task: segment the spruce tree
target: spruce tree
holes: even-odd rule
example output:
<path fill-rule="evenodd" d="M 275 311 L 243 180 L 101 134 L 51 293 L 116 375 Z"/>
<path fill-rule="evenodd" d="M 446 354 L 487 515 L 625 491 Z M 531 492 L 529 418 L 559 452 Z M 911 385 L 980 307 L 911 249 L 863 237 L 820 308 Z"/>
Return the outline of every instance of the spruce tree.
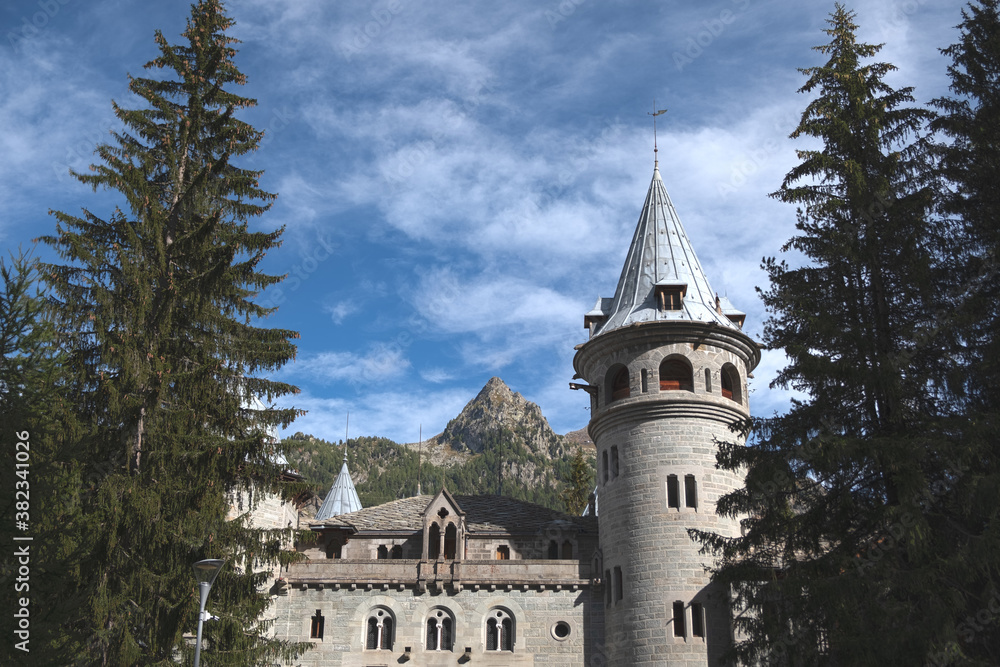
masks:
<path fill-rule="evenodd" d="M 578 516 L 582 514 L 588 503 L 590 495 L 593 491 L 593 476 L 592 467 L 584 456 L 582 448 L 578 447 L 570 462 L 569 477 L 563 482 L 563 488 L 559 494 L 567 513 Z"/>
<path fill-rule="evenodd" d="M 267 251 L 277 246 L 281 231 L 252 231 L 249 223 L 268 209 L 276 196 L 259 188 L 260 171 L 241 169 L 234 161 L 257 148 L 263 134 L 235 116 L 256 103 L 231 91 L 246 80 L 234 63 L 236 40 L 225 33 L 233 24 L 218 0 L 202 0 L 193 6 L 180 46 L 155 33 L 159 55 L 144 66 L 152 76 L 129 78 L 130 91 L 145 101 L 143 108 L 129 109 L 111 103 L 124 128 L 99 147 L 90 173 L 73 174 L 84 184 L 117 192 L 122 203 L 104 218 L 84 208 L 82 215 L 55 212 L 57 234 L 44 238 L 67 263 L 44 268 L 70 352 L 71 399 L 85 427 L 76 444 L 73 462 L 84 474 L 79 502 L 87 522 L 77 527 L 90 543 L 77 586 L 86 603 L 63 629 L 70 640 L 65 660 L 74 664 L 171 665 L 194 649 L 182 635 L 195 631 L 198 600 L 191 564 L 206 557 L 228 560 L 211 592 L 210 607 L 220 619 L 206 624 L 204 659 L 214 665 L 271 664 L 296 657 L 304 648 L 269 637 L 267 623 L 259 620 L 270 599 L 261 589 L 269 567 L 288 560 L 287 533 L 252 528 L 247 514 L 264 493 L 284 493 L 272 430 L 293 420 L 296 410 L 273 408 L 273 400 L 296 389 L 262 377 L 293 357 L 295 332 L 260 326 L 270 311 L 253 302 L 259 292 L 281 280 L 256 269 Z M 237 493 L 253 498 L 227 520 Z"/>
<path fill-rule="evenodd" d="M 80 426 L 64 396 L 67 384 L 65 350 L 60 346 L 58 333 L 50 317 L 34 256 L 20 253 L 8 262 L 0 257 L 0 422 L 3 464 L 0 474 L 5 522 L 0 529 L 3 543 L 10 544 L 17 555 L 0 563 L 0 583 L 7 592 L 11 610 L 1 627 L 5 639 L 0 645 L 0 664 L 62 664 L 66 638 L 60 627 L 71 620 L 82 602 L 74 586 L 80 575 L 80 563 L 88 549 L 88 541 L 76 533 L 82 521 L 75 499 L 81 480 L 78 468 L 67 462 Z M 22 553 L 28 556 L 28 576 L 20 571 Z M 20 625 L 22 619 L 29 624 L 27 630 Z"/>
<path fill-rule="evenodd" d="M 894 89 L 884 81 L 893 65 L 869 62 L 881 47 L 858 42 L 853 14 L 838 3 L 828 22 L 829 43 L 815 48 L 827 58 L 824 64 L 799 70 L 809 78 L 800 91 L 813 96 L 791 138 L 811 138 L 818 146 L 798 150 L 799 161 L 772 197 L 798 206 L 797 233 L 781 249 L 795 259 L 763 261 L 771 286 L 759 292 L 769 313 L 762 338 L 766 348 L 783 351 L 789 362 L 771 385 L 803 392 L 785 415 L 739 425 L 750 437 L 749 446 L 721 445 L 719 466 L 746 473 L 745 487 L 720 499 L 716 511 L 743 519 L 744 535 L 737 538 L 694 532 L 720 560 L 713 579 L 733 589 L 741 637 L 733 651 L 740 664 L 799 665 L 923 664 L 934 646 L 954 628 L 935 572 L 930 514 L 940 499 L 936 485 L 952 476 L 946 457 L 948 436 L 940 420 L 949 415 L 948 385 L 952 361 L 936 345 L 941 299 L 939 266 L 946 237 L 930 213 L 934 199 L 926 143 L 919 135 L 931 113 L 912 106 L 911 88 Z"/>
<path fill-rule="evenodd" d="M 950 60 L 951 95 L 933 101 L 941 114 L 931 123 L 945 141 L 937 147 L 941 174 L 946 183 L 941 210 L 954 222 L 959 242 L 950 282 L 959 298 L 947 326 L 949 349 L 963 361 L 960 382 L 954 383 L 961 414 L 951 430 L 960 435 L 951 455 L 958 473 L 948 480 L 949 491 L 938 504 L 935 552 L 939 561 L 940 578 L 946 581 L 957 633 L 936 645 L 932 664 L 1000 665 L 1000 560 L 995 556 L 1000 549 L 1000 454 L 995 441 L 1000 422 L 1000 301 L 1000 158 L 1000 12 L 997 0 L 976 0 L 963 9 L 958 42 L 942 51 Z"/>

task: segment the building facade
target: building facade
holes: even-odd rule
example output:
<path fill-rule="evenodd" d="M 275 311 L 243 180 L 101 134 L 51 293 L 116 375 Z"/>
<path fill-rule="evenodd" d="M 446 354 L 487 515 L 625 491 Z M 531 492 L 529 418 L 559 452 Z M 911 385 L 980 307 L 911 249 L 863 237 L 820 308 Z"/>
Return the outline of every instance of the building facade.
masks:
<path fill-rule="evenodd" d="M 743 485 L 740 476 L 715 469 L 717 442 L 738 439 L 729 426 L 749 416 L 747 379 L 760 358 L 759 348 L 742 329 L 744 315 L 712 290 L 668 196 L 657 165 L 614 297 L 600 299 L 584 319 L 590 338 L 576 348 L 574 388 L 587 390 L 591 401 L 590 435 L 597 448 L 599 512 L 576 518 L 527 503 L 496 496 L 418 496 L 355 511 L 325 510 L 310 526 L 319 539 L 304 550 L 308 560 L 290 567 L 275 592 L 276 633 L 315 645 L 297 664 L 371 667 L 401 663 L 434 666 L 473 663 L 491 665 L 715 665 L 732 641 L 731 606 L 727 591 L 714 589 L 705 570 L 711 563 L 687 533 L 692 528 L 737 536 L 739 521 L 715 515 L 716 499 Z M 324 507 L 354 492 L 345 464 Z"/>

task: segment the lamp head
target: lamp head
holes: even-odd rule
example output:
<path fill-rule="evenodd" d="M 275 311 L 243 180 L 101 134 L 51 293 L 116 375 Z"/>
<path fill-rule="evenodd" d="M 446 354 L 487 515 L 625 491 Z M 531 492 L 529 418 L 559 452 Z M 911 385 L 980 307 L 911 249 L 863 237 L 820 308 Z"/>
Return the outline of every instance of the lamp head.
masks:
<path fill-rule="evenodd" d="M 222 559 L 207 559 L 196 562 L 193 567 L 197 580 L 201 583 L 207 583 L 208 587 L 211 587 L 226 561 Z"/>

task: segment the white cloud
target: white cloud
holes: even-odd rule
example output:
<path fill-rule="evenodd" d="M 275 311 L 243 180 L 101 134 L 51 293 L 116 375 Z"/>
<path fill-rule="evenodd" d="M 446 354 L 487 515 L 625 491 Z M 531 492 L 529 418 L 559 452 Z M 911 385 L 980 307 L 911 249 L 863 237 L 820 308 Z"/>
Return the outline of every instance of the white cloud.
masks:
<path fill-rule="evenodd" d="M 332 304 L 326 304 L 323 308 L 324 311 L 330 314 L 332 321 L 336 324 L 342 324 L 345 318 L 359 311 L 360 307 L 357 303 L 352 300 L 345 300 Z"/>
<path fill-rule="evenodd" d="M 369 351 L 362 355 L 345 352 L 326 352 L 306 356 L 285 367 L 284 372 L 292 377 L 305 377 L 321 383 L 344 381 L 352 383 L 365 383 L 393 377 L 400 377 L 411 364 L 405 357 L 402 347 L 394 344 L 380 343 L 372 346 Z"/>

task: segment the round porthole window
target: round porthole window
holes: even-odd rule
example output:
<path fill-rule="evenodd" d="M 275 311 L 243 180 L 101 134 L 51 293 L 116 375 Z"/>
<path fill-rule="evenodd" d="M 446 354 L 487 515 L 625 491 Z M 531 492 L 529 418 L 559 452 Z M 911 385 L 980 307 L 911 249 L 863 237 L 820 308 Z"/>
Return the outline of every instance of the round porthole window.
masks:
<path fill-rule="evenodd" d="M 553 638 L 560 641 L 566 640 L 571 635 L 571 627 L 566 621 L 559 621 L 552 626 L 551 631 Z"/>

